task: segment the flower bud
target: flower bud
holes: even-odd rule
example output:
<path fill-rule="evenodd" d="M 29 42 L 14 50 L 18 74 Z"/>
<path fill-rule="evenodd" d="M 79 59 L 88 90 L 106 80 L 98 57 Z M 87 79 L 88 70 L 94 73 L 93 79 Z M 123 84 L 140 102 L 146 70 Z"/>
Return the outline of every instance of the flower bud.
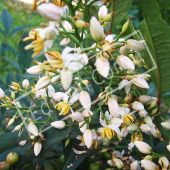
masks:
<path fill-rule="evenodd" d="M 150 116 L 148 116 L 144 118 L 144 122 L 150 126 L 154 125 L 153 124 L 152 119 Z"/>
<path fill-rule="evenodd" d="M 39 90 L 48 86 L 51 82 L 50 78 L 47 76 L 42 76 L 44 77 L 40 78 L 35 86 L 35 90 Z"/>
<path fill-rule="evenodd" d="M 127 43 L 126 46 L 132 50 L 136 50 L 137 51 L 145 49 L 144 43 L 145 41 L 144 40 L 138 41 L 133 39 L 129 39 L 128 41 L 127 39 Z"/>
<path fill-rule="evenodd" d="M 82 80 L 81 83 L 86 86 L 90 84 L 90 81 L 86 80 Z"/>
<path fill-rule="evenodd" d="M 103 39 L 104 35 L 104 30 L 100 23 L 99 22 L 95 17 L 92 17 L 90 21 L 90 32 L 92 37 L 95 41 L 99 41 Z"/>
<path fill-rule="evenodd" d="M 13 123 L 15 120 L 16 116 L 13 116 L 13 118 L 9 120 L 9 121 L 6 128 L 8 128 L 12 123 L 13 125 Z"/>
<path fill-rule="evenodd" d="M 130 164 L 130 169 L 133 170 L 139 170 L 140 168 L 138 161 L 135 161 Z"/>
<path fill-rule="evenodd" d="M 125 46 L 121 46 L 123 47 L 120 47 L 119 53 L 122 55 L 126 55 L 124 56 L 128 55 L 128 53 L 129 49 Z"/>
<path fill-rule="evenodd" d="M 169 163 L 168 159 L 164 156 L 160 158 L 159 157 L 158 163 L 161 165 L 162 169 L 163 170 L 167 170 L 169 165 Z"/>
<path fill-rule="evenodd" d="M 29 86 L 29 81 L 26 79 L 24 79 L 22 83 L 22 85 L 25 89 L 26 88 Z"/>
<path fill-rule="evenodd" d="M 84 117 L 82 113 L 78 112 L 76 112 L 71 115 L 73 119 L 77 121 L 77 122 L 81 122 L 84 121 Z"/>
<path fill-rule="evenodd" d="M 77 28 L 89 27 L 88 26 L 90 25 L 84 21 L 80 19 L 79 19 L 74 22 L 74 23 Z"/>
<path fill-rule="evenodd" d="M 127 22 L 123 25 L 122 30 L 120 34 L 121 35 L 125 33 L 128 28 L 129 24 L 129 23 L 131 19 L 129 18 Z"/>
<path fill-rule="evenodd" d="M 106 78 L 108 77 L 109 72 L 110 68 L 110 64 L 108 60 L 107 59 L 103 60 L 100 56 L 98 59 L 97 57 L 95 64 L 96 68 L 100 75 L 101 75 Z"/>
<path fill-rule="evenodd" d="M 51 123 L 51 127 L 52 126 L 58 129 L 62 129 L 65 128 L 65 122 L 63 121 L 55 121 Z"/>
<path fill-rule="evenodd" d="M 19 144 L 20 146 L 24 146 L 26 144 L 26 140 L 22 140 L 24 141 L 20 141 Z"/>
<path fill-rule="evenodd" d="M 139 98 L 139 100 L 141 103 L 146 104 L 149 102 L 151 102 L 149 101 L 153 98 L 151 96 L 145 95 L 141 95 Z"/>
<path fill-rule="evenodd" d="M 88 149 L 91 147 L 93 140 L 93 133 L 90 129 L 86 129 L 83 135 L 84 141 Z"/>
<path fill-rule="evenodd" d="M 113 117 L 117 117 L 119 112 L 119 107 L 117 101 L 116 102 L 115 98 L 111 97 L 113 98 L 109 98 L 108 103 L 108 108 L 110 113 Z"/>
<path fill-rule="evenodd" d="M 149 125 L 147 124 L 142 124 L 140 127 L 140 128 L 142 131 L 143 132 L 149 132 L 151 129 Z"/>
<path fill-rule="evenodd" d="M 135 85 L 139 87 L 149 89 L 149 86 L 145 79 L 144 79 L 140 77 L 136 78 L 135 78 L 132 80 Z"/>
<path fill-rule="evenodd" d="M 57 92 L 53 95 L 53 99 L 56 101 L 59 101 L 63 99 L 63 95 L 65 95 L 61 92 Z"/>
<path fill-rule="evenodd" d="M 34 146 L 34 152 L 35 156 L 38 156 L 42 148 L 42 144 L 40 142 L 36 142 Z"/>
<path fill-rule="evenodd" d="M 150 153 L 151 148 L 147 143 L 139 141 L 134 141 L 135 146 L 136 146 L 141 153 L 148 154 Z"/>
<path fill-rule="evenodd" d="M 127 129 L 129 131 L 135 131 L 139 128 L 138 127 L 136 124 L 132 124 L 128 126 Z"/>
<path fill-rule="evenodd" d="M 107 14 L 107 8 L 104 4 L 102 7 L 101 6 L 98 12 L 98 16 L 100 20 L 104 18 Z"/>
<path fill-rule="evenodd" d="M 55 76 L 51 78 L 51 83 L 54 83 L 59 80 L 60 76 L 60 75 L 56 76 Z"/>
<path fill-rule="evenodd" d="M 167 144 L 167 149 L 170 153 L 170 144 L 168 146 Z"/>
<path fill-rule="evenodd" d="M 132 108 L 139 111 L 144 110 L 144 108 L 143 104 L 137 101 L 136 101 L 132 103 Z"/>
<path fill-rule="evenodd" d="M 33 134 L 34 136 L 38 136 L 38 130 L 35 124 L 31 122 L 28 124 L 28 128 L 29 132 Z"/>
<path fill-rule="evenodd" d="M 140 111 L 139 112 L 140 117 L 146 117 L 147 113 L 147 111 L 145 109 Z"/>
<path fill-rule="evenodd" d="M 2 99 L 6 96 L 5 95 L 4 91 L 0 88 L 0 99 Z"/>
<path fill-rule="evenodd" d="M 20 130 L 23 125 L 23 123 L 20 123 L 22 124 L 17 125 L 12 132 L 13 134 L 14 132 L 15 131 Z"/>
<path fill-rule="evenodd" d="M 141 160 L 141 166 L 146 170 L 156 170 L 157 165 L 151 161 L 149 160 L 143 159 L 145 160 Z"/>
<path fill-rule="evenodd" d="M 150 155 L 148 155 L 144 157 L 144 159 L 152 161 L 152 156 Z"/>
<path fill-rule="evenodd" d="M 118 169 L 123 169 L 124 165 L 122 161 L 120 159 L 117 158 L 113 159 L 113 160 L 116 165 Z"/>
<path fill-rule="evenodd" d="M 135 68 L 133 61 L 131 59 L 124 55 L 120 55 L 116 58 L 118 59 L 116 60 L 119 65 L 120 66 L 124 68 L 125 69 L 132 70 L 136 69 Z"/>
<path fill-rule="evenodd" d="M 46 19 L 50 21 L 59 21 L 61 20 L 62 12 L 62 8 L 59 7 L 51 3 L 44 3 L 38 6 L 37 7 L 37 11 Z"/>
<path fill-rule="evenodd" d="M 28 69 L 27 70 L 28 73 L 31 74 L 35 75 L 40 74 L 43 72 L 43 68 L 42 70 L 39 65 L 35 65 L 37 66 L 33 66 Z"/>
<path fill-rule="evenodd" d="M 89 93 L 87 91 L 83 91 L 79 93 L 79 100 L 83 107 L 88 111 L 90 111 L 91 105 L 91 99 Z"/>

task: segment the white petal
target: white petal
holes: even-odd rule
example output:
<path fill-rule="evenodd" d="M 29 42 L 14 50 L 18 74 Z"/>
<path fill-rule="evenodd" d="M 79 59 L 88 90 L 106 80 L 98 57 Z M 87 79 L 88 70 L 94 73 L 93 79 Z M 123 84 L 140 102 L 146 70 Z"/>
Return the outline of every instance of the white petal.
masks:
<path fill-rule="evenodd" d="M 61 83 L 63 87 L 65 90 L 68 89 L 71 84 L 73 76 L 72 71 L 66 69 L 62 69 L 61 74 Z"/>

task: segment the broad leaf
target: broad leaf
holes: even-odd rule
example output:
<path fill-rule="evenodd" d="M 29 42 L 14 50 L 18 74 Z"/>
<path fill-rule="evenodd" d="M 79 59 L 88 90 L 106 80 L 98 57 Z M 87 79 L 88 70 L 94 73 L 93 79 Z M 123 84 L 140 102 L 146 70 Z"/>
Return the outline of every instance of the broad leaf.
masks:
<path fill-rule="evenodd" d="M 132 6 L 133 0 L 126 0 L 128 1 L 122 0 L 114 0 L 113 3 L 113 5 L 112 10 L 114 11 L 113 20 L 112 28 L 113 28 L 119 24 L 123 19 L 124 17 L 121 13 L 121 12 L 126 15 L 127 15 Z"/>
<path fill-rule="evenodd" d="M 11 36 L 18 33 L 19 32 L 24 29 L 28 27 L 27 25 L 23 26 L 20 26 L 16 28 L 15 28 L 10 32 L 9 36 Z"/>
<path fill-rule="evenodd" d="M 9 31 L 11 28 L 13 24 L 13 20 L 10 15 L 8 11 L 4 8 L 3 7 L 3 11 L 1 15 L 1 20 L 7 34 L 9 33 Z"/>
<path fill-rule="evenodd" d="M 29 68 L 31 64 L 33 59 L 31 58 L 32 52 L 32 50 L 26 50 L 24 49 L 26 45 L 27 45 L 31 42 L 23 42 L 23 39 L 28 36 L 28 32 L 26 31 L 23 35 L 19 43 L 19 44 L 17 52 L 18 61 L 21 69 L 23 73 L 25 73 L 27 68 Z"/>
<path fill-rule="evenodd" d="M 157 69 L 155 69 L 152 73 L 152 79 L 156 88 L 158 91 L 158 97 L 160 100 L 164 100 L 163 98 L 163 94 L 170 91 L 170 65 L 169 67 L 170 59 L 170 28 L 166 22 L 162 19 L 160 13 L 161 13 L 159 5 L 157 1 L 158 0 L 150 0 L 148 4 L 148 0 L 140 0 L 141 8 L 144 16 L 144 20 L 140 26 L 140 29 L 148 47 L 157 65 Z M 150 57 L 146 52 L 146 55 L 143 55 L 146 64 L 148 68 L 148 69 L 153 68 L 153 62 Z"/>

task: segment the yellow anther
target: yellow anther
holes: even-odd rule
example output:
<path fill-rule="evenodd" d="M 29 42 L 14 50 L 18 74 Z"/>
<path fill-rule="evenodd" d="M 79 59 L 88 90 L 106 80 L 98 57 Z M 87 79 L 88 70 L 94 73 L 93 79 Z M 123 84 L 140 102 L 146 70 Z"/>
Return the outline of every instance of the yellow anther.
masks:
<path fill-rule="evenodd" d="M 58 108 L 56 109 L 60 111 L 59 116 L 64 115 L 65 115 L 69 112 L 70 108 L 71 107 L 67 104 L 69 103 L 63 102 L 58 103 L 55 107 L 56 108 Z"/>
<path fill-rule="evenodd" d="M 105 127 L 102 132 L 102 137 L 105 138 L 107 137 L 110 141 L 113 137 L 114 138 L 115 133 L 114 130 L 111 129 L 107 127 Z"/>
<path fill-rule="evenodd" d="M 131 125 L 132 124 L 134 120 L 133 116 L 129 115 L 125 115 L 127 116 L 124 116 L 123 120 L 126 125 Z"/>

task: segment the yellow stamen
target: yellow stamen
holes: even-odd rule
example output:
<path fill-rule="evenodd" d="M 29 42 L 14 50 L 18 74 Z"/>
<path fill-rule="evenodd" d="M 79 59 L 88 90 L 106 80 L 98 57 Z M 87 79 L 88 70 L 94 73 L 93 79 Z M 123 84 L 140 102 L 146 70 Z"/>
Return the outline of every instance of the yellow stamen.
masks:
<path fill-rule="evenodd" d="M 143 138 L 141 133 L 138 134 L 137 132 L 133 135 L 131 135 L 131 139 L 134 144 L 134 141 L 143 141 Z"/>
<path fill-rule="evenodd" d="M 125 115 L 127 116 L 124 116 L 123 120 L 126 125 L 131 125 L 132 124 L 134 120 L 133 116 L 129 115 Z"/>
<path fill-rule="evenodd" d="M 37 5 L 37 1 L 39 0 L 33 0 L 32 10 L 35 10 Z"/>
<path fill-rule="evenodd" d="M 107 127 L 105 127 L 102 132 L 102 137 L 105 138 L 107 137 L 110 141 L 112 137 L 113 138 L 114 138 L 115 132 L 111 129 Z"/>
<path fill-rule="evenodd" d="M 18 83 L 14 82 L 13 81 L 11 85 L 8 86 L 11 87 L 13 89 L 18 91 L 20 89 L 20 85 Z"/>
<path fill-rule="evenodd" d="M 63 0 L 53 0 L 53 3 L 57 6 L 62 7 L 68 4 L 65 3 L 61 1 Z"/>
<path fill-rule="evenodd" d="M 69 103 L 63 102 L 58 103 L 55 107 L 56 108 L 58 108 L 56 109 L 60 111 L 59 116 L 64 115 L 65 115 L 69 112 L 70 108 L 71 107 L 67 104 Z"/>

